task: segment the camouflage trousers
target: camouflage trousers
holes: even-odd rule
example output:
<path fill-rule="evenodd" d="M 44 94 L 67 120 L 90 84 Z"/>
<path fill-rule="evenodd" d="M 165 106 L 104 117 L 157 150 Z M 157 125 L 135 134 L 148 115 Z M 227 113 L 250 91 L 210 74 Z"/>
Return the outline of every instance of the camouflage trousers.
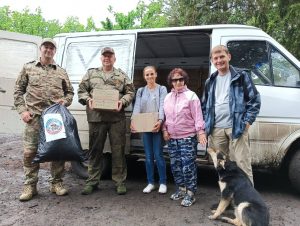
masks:
<path fill-rule="evenodd" d="M 40 115 L 34 115 L 33 119 L 28 123 L 25 126 L 23 137 L 24 156 L 23 157 L 23 165 L 25 176 L 25 180 L 24 184 L 27 185 L 32 184 L 36 184 L 38 181 L 38 173 L 40 166 L 38 163 L 32 163 L 32 159 L 33 160 L 37 152 L 39 138 L 40 124 Z M 55 162 L 50 162 L 50 168 L 51 176 L 49 179 L 49 183 L 57 183 L 62 181 L 64 170 L 64 161 L 59 161 Z"/>
<path fill-rule="evenodd" d="M 248 131 L 244 131 L 244 132 L 240 137 L 236 139 L 232 139 L 232 128 L 226 128 L 228 129 L 220 128 L 214 128 L 211 134 L 208 138 L 208 146 L 215 150 L 220 150 L 224 154 L 229 157 L 230 160 L 235 161 L 240 168 L 246 173 L 253 185 L 254 184 L 253 179 L 253 175 L 251 163 L 251 157 L 249 139 Z"/>
<path fill-rule="evenodd" d="M 127 174 L 127 168 L 125 156 L 125 144 L 126 140 L 125 133 L 126 133 L 125 120 L 121 120 L 116 122 L 89 122 L 89 159 L 88 172 L 89 176 L 85 183 L 88 185 L 95 185 L 99 184 L 100 178 L 102 173 L 103 161 L 103 151 L 106 139 L 108 133 L 111 148 L 112 162 L 112 180 L 118 185 L 122 183 L 126 180 Z"/>
<path fill-rule="evenodd" d="M 177 187 L 183 187 L 188 188 L 186 189 L 195 193 L 197 189 L 197 166 L 195 161 L 197 154 L 197 137 L 186 137 L 188 138 L 174 139 L 171 138 L 168 142 L 168 149 L 170 158 L 170 162 L 171 168 L 175 183 Z"/>

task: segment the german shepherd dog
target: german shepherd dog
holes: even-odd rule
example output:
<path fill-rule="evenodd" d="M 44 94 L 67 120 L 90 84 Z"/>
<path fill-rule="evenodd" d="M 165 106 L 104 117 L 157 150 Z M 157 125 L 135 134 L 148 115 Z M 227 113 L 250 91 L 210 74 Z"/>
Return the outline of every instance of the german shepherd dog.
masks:
<path fill-rule="evenodd" d="M 269 212 L 267 207 L 260 195 L 254 188 L 251 182 L 245 173 L 237 166 L 236 162 L 226 159 L 226 156 L 219 152 L 215 152 L 213 149 L 208 149 L 208 152 L 211 156 L 213 160 L 214 164 L 219 176 L 219 184 L 221 192 L 221 198 L 219 203 L 217 209 L 212 211 L 213 215 L 208 216 L 211 219 L 217 219 L 225 210 L 231 203 L 234 208 L 235 220 L 228 217 L 221 217 L 220 219 L 224 221 L 232 224 L 238 226 L 269 226 Z"/>

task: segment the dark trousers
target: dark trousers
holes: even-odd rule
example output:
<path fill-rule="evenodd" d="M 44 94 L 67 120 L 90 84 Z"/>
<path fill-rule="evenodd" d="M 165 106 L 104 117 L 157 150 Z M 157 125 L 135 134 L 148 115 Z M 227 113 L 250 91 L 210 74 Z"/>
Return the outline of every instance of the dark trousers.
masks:
<path fill-rule="evenodd" d="M 125 123 L 125 119 L 117 122 L 89 122 L 89 163 L 88 170 L 89 176 L 86 182 L 89 185 L 95 185 L 99 184 L 100 179 L 102 172 L 103 151 L 106 139 L 108 134 L 110 142 L 112 158 L 112 180 L 118 185 L 122 183 L 126 180 L 127 174 L 127 168 L 125 156 L 125 144 L 126 140 L 125 136 L 126 130 Z"/>

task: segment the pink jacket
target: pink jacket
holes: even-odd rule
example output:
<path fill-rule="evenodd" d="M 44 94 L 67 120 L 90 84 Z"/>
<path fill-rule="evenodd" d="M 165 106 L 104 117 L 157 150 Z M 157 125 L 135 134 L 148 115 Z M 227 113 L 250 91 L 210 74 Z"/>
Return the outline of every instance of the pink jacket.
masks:
<path fill-rule="evenodd" d="M 199 98 L 194 92 L 190 90 L 186 86 L 181 90 L 177 91 L 173 88 L 170 93 L 168 93 L 164 100 L 164 110 L 166 118 L 162 128 L 163 131 L 167 130 L 171 138 L 178 139 L 196 135 L 197 133 L 201 134 L 204 133 L 205 125 L 201 108 L 201 104 Z"/>

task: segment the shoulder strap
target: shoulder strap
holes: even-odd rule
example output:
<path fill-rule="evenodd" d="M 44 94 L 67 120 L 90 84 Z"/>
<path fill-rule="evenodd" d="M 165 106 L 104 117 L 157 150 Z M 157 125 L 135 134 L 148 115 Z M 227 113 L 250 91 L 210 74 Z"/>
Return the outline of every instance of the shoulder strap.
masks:
<path fill-rule="evenodd" d="M 141 90 L 140 97 L 142 97 L 145 87 L 142 87 Z"/>
<path fill-rule="evenodd" d="M 159 85 L 159 97 L 160 99 L 161 89 L 161 85 Z"/>

